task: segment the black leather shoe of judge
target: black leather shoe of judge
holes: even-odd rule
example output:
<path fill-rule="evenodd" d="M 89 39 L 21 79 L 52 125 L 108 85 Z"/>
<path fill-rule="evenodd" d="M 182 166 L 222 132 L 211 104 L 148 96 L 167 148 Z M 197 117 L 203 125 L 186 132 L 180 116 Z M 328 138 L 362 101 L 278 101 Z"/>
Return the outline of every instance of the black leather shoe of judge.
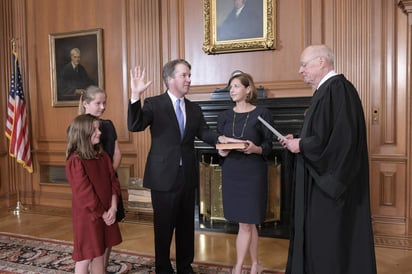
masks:
<path fill-rule="evenodd" d="M 177 274 L 194 274 L 193 268 L 190 266 L 187 267 L 182 270 L 177 271 Z"/>

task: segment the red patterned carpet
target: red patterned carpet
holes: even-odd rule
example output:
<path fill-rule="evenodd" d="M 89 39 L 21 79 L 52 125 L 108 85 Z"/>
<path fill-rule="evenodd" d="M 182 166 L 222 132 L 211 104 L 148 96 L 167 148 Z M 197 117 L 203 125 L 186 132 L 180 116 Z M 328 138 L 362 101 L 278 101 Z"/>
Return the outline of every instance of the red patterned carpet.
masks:
<path fill-rule="evenodd" d="M 72 246 L 71 242 L 53 240 L 22 235 L 18 235 L 0 232 L 0 273 L 51 274 L 62 274 L 74 272 L 74 262 L 71 258 Z M 107 274 L 108 273 L 146 273 L 144 274 L 154 273 L 154 260 L 153 256 L 114 248 L 112 252 Z M 219 264 L 196 262 L 193 265 L 195 272 L 201 274 L 231 274 L 231 266 Z M 285 273 L 273 270 L 266 270 L 262 273 L 279 274 Z M 246 269 L 244 273 L 250 273 Z"/>

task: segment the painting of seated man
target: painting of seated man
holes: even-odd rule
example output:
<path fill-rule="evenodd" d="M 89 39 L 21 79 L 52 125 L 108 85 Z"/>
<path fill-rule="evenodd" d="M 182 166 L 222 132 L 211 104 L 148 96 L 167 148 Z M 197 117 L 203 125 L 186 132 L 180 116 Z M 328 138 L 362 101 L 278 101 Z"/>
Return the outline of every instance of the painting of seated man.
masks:
<path fill-rule="evenodd" d="M 217 41 L 233 40 L 258 38 L 263 37 L 263 0 L 234 0 L 230 1 L 224 0 L 218 0 L 216 8 L 218 26 L 217 27 Z M 229 9 L 228 6 L 228 2 L 231 2 Z"/>

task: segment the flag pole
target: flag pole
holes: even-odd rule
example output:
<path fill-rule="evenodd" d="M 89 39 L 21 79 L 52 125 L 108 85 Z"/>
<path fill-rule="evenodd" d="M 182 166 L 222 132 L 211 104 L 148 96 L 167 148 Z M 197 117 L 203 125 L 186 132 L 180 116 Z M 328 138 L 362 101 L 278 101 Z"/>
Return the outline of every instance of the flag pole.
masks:
<path fill-rule="evenodd" d="M 16 184 L 16 193 L 17 199 L 16 206 L 12 211 L 14 215 L 19 215 L 21 211 L 23 211 L 27 210 L 27 209 L 20 200 L 20 192 L 19 187 L 17 181 Z"/>
<path fill-rule="evenodd" d="M 5 129 L 6 137 L 10 140 L 9 151 L 9 156 L 16 158 L 17 162 L 23 164 L 23 167 L 27 169 L 32 174 L 32 168 L 30 142 L 28 138 L 27 123 L 26 110 L 22 85 L 22 80 L 21 78 L 16 49 L 16 38 L 11 38 L 12 48 L 12 77 L 7 107 L 6 130 Z M 16 216 L 23 210 L 27 210 L 20 200 L 20 194 L 19 183 L 15 181 L 17 205 L 12 211 Z"/>

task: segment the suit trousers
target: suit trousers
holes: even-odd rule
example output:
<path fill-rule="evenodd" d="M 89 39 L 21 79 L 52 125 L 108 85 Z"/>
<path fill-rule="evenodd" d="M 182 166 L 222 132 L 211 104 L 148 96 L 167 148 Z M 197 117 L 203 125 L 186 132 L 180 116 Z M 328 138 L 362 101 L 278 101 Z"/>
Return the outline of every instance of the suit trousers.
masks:
<path fill-rule="evenodd" d="M 191 265 L 194 259 L 194 218 L 195 196 L 195 188 L 186 184 L 183 172 L 183 168 L 180 167 L 174 186 L 170 191 L 157 191 L 151 190 L 151 194 L 153 210 L 154 236 L 155 238 L 155 263 L 156 273 L 173 273 L 173 269 L 170 260 L 170 250 L 173 233 L 175 233 L 176 261 L 177 274 L 192 273 L 193 271 Z"/>

